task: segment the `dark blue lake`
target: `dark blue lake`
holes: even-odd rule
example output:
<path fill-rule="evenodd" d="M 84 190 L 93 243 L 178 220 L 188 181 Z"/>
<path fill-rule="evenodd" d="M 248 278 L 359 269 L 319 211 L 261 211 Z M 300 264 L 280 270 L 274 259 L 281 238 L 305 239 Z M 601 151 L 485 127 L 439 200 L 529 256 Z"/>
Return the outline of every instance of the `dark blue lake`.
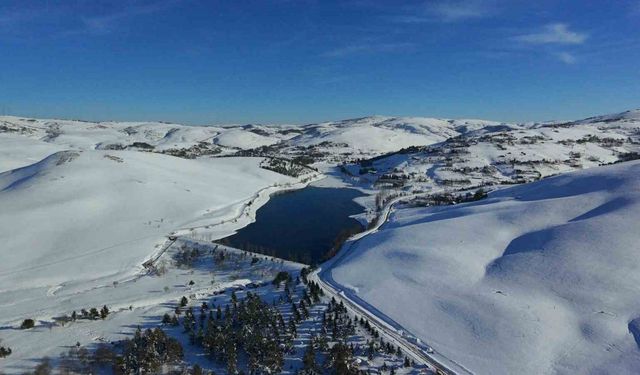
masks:
<path fill-rule="evenodd" d="M 255 222 L 240 230 L 234 235 L 219 241 L 234 247 L 309 264 L 319 264 L 331 251 L 339 237 L 360 231 L 364 228 L 358 221 L 348 216 L 363 212 L 363 208 L 352 200 L 364 194 L 356 190 L 344 188 L 328 188 L 309 187 L 272 196 L 268 202 L 257 211 Z"/>

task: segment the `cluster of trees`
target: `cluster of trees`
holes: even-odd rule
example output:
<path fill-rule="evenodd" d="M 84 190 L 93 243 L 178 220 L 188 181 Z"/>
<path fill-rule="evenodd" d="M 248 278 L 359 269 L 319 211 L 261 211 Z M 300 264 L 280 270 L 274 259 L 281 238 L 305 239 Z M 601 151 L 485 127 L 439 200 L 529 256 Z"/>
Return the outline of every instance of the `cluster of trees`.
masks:
<path fill-rule="evenodd" d="M 430 195 L 426 201 L 421 201 L 420 204 L 428 206 L 433 205 L 433 206 L 448 205 L 477 201 L 486 198 L 488 195 L 486 191 L 482 188 L 478 188 L 474 193 L 468 192 L 465 194 L 458 194 L 448 193 L 448 192 Z"/>
<path fill-rule="evenodd" d="M 269 170 L 285 175 L 293 177 L 298 177 L 304 174 L 308 167 L 302 164 L 298 164 L 292 160 L 277 158 L 272 158 L 267 159 L 260 164 L 260 167 Z"/>
<path fill-rule="evenodd" d="M 126 339 L 123 344 L 123 351 L 122 355 L 116 359 L 116 365 L 122 373 L 126 374 L 153 373 L 158 373 L 161 367 L 166 364 L 177 364 L 183 357 L 183 349 L 180 343 L 175 339 L 166 335 L 166 333 L 160 328 L 148 329 L 143 332 L 139 329 L 135 332 L 133 339 Z"/>
<path fill-rule="evenodd" d="M 480 188 L 477 190 L 472 194 L 471 192 L 467 192 L 463 198 L 462 202 L 467 202 L 480 200 L 486 198 L 488 195 L 483 188 Z"/>
<path fill-rule="evenodd" d="M 105 305 L 100 309 L 95 308 L 85 309 L 81 309 L 79 313 L 74 310 L 71 315 L 67 315 L 67 314 L 54 318 L 54 321 L 58 324 L 63 326 L 69 322 L 74 322 L 80 319 L 91 320 L 106 319 L 110 313 L 109 308 Z M 29 319 L 28 319 L 23 322 L 23 325 L 25 325 Z"/>
<path fill-rule="evenodd" d="M 363 374 L 368 372 L 359 369 L 359 362 L 354 358 L 356 354 L 367 355 L 370 360 L 378 353 L 394 354 L 401 357 L 402 353 L 399 347 L 395 348 L 389 343 L 385 343 L 376 329 L 372 327 L 366 319 L 360 318 L 351 319 L 344 304 L 332 299 L 322 315 L 322 327 L 319 336 L 314 337 L 306 348 L 303 357 L 303 368 L 300 373 L 306 375 L 321 374 L 325 368 L 331 374 L 343 374 L 350 375 Z M 366 347 L 347 343 L 348 339 L 356 334 L 356 324 L 360 325 L 369 332 L 369 334 L 378 340 L 371 340 L 367 341 Z M 317 362 L 317 353 L 325 353 L 325 360 L 322 366 Z M 385 362 L 382 371 L 389 371 Z M 391 367 L 390 374 L 395 374 L 395 368 Z M 405 362 L 409 361 L 407 366 L 412 364 L 405 356 Z"/>
<path fill-rule="evenodd" d="M 389 342 L 385 342 L 376 328 L 372 326 L 368 320 L 362 317 L 358 318 L 356 316 L 356 322 L 371 335 L 375 339 L 367 341 L 366 354 L 370 360 L 374 358 L 377 353 L 385 353 L 389 355 L 395 355 L 402 360 L 403 352 L 399 346 L 396 347 Z M 405 367 L 411 367 L 415 366 L 415 362 L 407 357 L 405 355 L 403 365 Z M 391 374 L 395 374 L 395 370 L 392 366 L 391 370 Z M 383 371 L 387 370 L 386 362 L 383 367 Z"/>
<path fill-rule="evenodd" d="M 78 319 L 85 319 L 90 320 L 105 319 L 111 312 L 105 304 L 99 311 L 96 307 L 88 309 L 90 310 L 81 309 L 79 314 L 74 310 L 70 316 L 68 317 L 65 316 L 67 321 L 75 321 Z"/>
<path fill-rule="evenodd" d="M 238 298 L 235 291 L 231 292 L 230 301 L 225 305 L 203 302 L 199 307 L 189 306 L 189 298 L 182 297 L 173 315 L 165 314 L 162 320 L 163 325 L 177 327 L 182 326 L 192 345 L 201 347 L 210 358 L 224 364 L 228 374 L 248 373 L 252 374 L 269 373 L 280 373 L 283 369 L 285 355 L 295 353 L 294 341 L 297 337 L 300 323 L 310 318 L 312 306 L 320 301 L 324 293 L 318 284 L 308 279 L 311 268 L 304 268 L 295 280 L 288 272 L 279 272 L 273 280 L 273 285 L 285 284 L 280 305 L 266 303 L 256 294 L 247 291 L 245 298 Z M 312 337 L 303 354 L 301 374 L 312 375 L 326 373 L 351 375 L 364 374 L 356 357 L 365 355 L 372 359 L 378 353 L 395 355 L 402 359 L 401 349 L 383 341 L 376 329 L 365 319 L 350 316 L 344 304 L 332 298 L 322 313 L 322 324 L 318 335 Z M 67 353 L 62 355 L 59 365 L 61 373 L 99 373 L 103 369 L 110 368 L 114 374 L 174 373 L 199 375 L 205 373 L 198 365 L 188 369 L 183 361 L 183 348 L 177 340 L 169 336 L 160 328 L 135 331 L 134 337 L 112 345 L 101 344 L 93 353 L 81 347 L 79 343 Z M 365 344 L 349 342 L 355 336 L 358 324 L 372 336 Z M 45 360 L 36 369 L 37 374 L 50 374 L 53 370 L 49 361 Z M 89 318 L 109 314 L 105 305 L 102 310 L 92 309 L 82 314 Z M 9 355 L 5 353 L 5 347 L 0 347 L 0 356 Z M 411 361 L 405 357 L 405 366 L 412 366 Z M 395 368 L 391 367 L 391 374 L 395 374 Z M 387 370 L 386 362 L 383 369 Z"/>
<path fill-rule="evenodd" d="M 362 232 L 363 228 L 359 225 L 346 228 L 341 230 L 336 237 L 333 242 L 334 242 L 332 248 L 328 252 L 323 255 L 322 260 L 324 261 L 330 259 L 337 254 L 342 247 L 345 242 L 351 237 L 356 234 Z"/>
<path fill-rule="evenodd" d="M 279 271 L 272 282 L 273 285 L 277 286 L 275 287 L 280 287 L 281 283 L 284 282 L 288 285 L 291 281 L 292 280 L 291 276 L 289 272 L 283 271 Z"/>
<path fill-rule="evenodd" d="M 12 352 L 11 348 L 9 347 L 1 346 L 0 344 L 0 358 L 4 358 L 10 355 Z M 0 342 L 1 344 L 1 339 Z"/>
<path fill-rule="evenodd" d="M 321 330 L 322 334 L 330 333 L 333 341 L 344 341 L 347 337 L 355 334 L 355 322 L 350 317 L 347 312 L 347 310 L 342 301 L 338 304 L 333 296 L 327 309 L 322 315 L 322 328 Z"/>
<path fill-rule="evenodd" d="M 173 316 L 166 314 L 163 318 L 163 324 L 183 327 L 192 344 L 203 348 L 210 358 L 226 365 L 226 369 L 229 374 L 242 373 L 277 373 L 283 370 L 285 354 L 294 352 L 293 341 L 297 337 L 299 324 L 310 317 L 311 306 L 320 301 L 324 294 L 318 284 L 307 279 L 310 269 L 306 269 L 301 273 L 302 281 L 299 277 L 294 280 L 290 273 L 284 271 L 277 274 L 272 283 L 278 286 L 284 284 L 281 306 L 290 305 L 291 314 L 286 319 L 279 307 L 265 302 L 256 294 L 247 291 L 245 298 L 238 298 L 234 290 L 231 294 L 230 303 L 223 306 L 203 302 L 197 313 L 193 306 L 189 306 L 186 297 L 182 299 Z M 324 333 L 331 331 L 333 337 L 339 337 L 343 339 L 354 332 L 354 321 L 349 318 L 344 305 L 332 300 L 324 318 L 326 326 Z M 347 352 L 340 351 L 339 345 L 333 352 L 332 361 L 328 368 L 340 368 L 344 365 L 352 366 L 352 348 Z M 310 351 L 316 347 L 328 353 L 330 349 L 328 345 L 329 339 L 324 335 L 313 340 Z M 246 358 L 246 368 L 241 368 L 238 358 Z M 291 292 L 302 282 L 306 283 L 304 287 L 297 289 L 297 293 Z M 315 362 L 315 353 L 313 361 L 307 360 L 312 368 L 311 362 Z"/>
<path fill-rule="evenodd" d="M 291 325 L 287 326 L 281 313 L 274 307 L 263 302 L 257 295 L 247 292 L 246 298 L 238 299 L 234 292 L 231 296 L 231 304 L 226 305 L 223 311 L 219 305 L 214 309 L 205 304 L 201 305 L 199 317 L 195 314 L 191 306 L 187 309 L 182 320 L 185 332 L 189 335 L 191 343 L 202 347 L 211 358 L 226 364 L 228 373 L 234 374 L 239 371 L 238 358 L 241 353 L 247 358 L 248 372 L 253 373 L 277 373 L 283 369 L 285 351 L 292 347 L 292 341 L 296 334 Z"/>
<path fill-rule="evenodd" d="M 118 353 L 112 346 L 105 344 L 100 344 L 95 351 L 90 351 L 78 344 L 61 355 L 57 368 L 57 374 L 93 374 L 109 372 L 118 375 L 159 374 L 168 372 L 166 370 L 182 368 L 183 349 L 180 343 L 175 339 L 170 337 L 160 328 L 142 330 L 138 328 L 134 334 L 133 338 L 115 344 L 121 348 Z M 53 374 L 55 369 L 51 362 L 48 358 L 44 358 L 34 369 L 33 374 L 38 375 L 48 375 Z M 197 374 L 194 370 L 183 369 L 176 373 L 189 374 Z M 202 374 L 201 370 L 198 374 Z"/>
<path fill-rule="evenodd" d="M 185 245 L 182 245 L 179 251 L 174 255 L 174 259 L 178 267 L 184 267 L 189 268 L 193 267 L 194 262 L 201 256 L 200 251 L 196 248 L 189 248 Z"/>
<path fill-rule="evenodd" d="M 186 159 L 193 159 L 201 156 L 210 155 L 215 155 L 221 153 L 221 149 L 215 146 L 209 142 L 199 142 L 199 143 L 190 147 L 186 148 L 176 148 L 161 150 L 156 152 Z"/>

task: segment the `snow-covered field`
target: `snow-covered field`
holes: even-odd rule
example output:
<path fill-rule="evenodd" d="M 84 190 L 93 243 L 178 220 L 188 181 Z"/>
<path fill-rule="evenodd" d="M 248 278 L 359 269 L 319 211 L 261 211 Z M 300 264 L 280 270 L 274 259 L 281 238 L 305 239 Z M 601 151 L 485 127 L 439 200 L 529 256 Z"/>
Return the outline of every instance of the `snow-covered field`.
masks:
<path fill-rule="evenodd" d="M 453 359 L 477 374 L 552 373 L 572 374 L 579 373 L 636 373 L 640 367 L 639 299 L 640 271 L 637 230 L 640 217 L 640 162 L 635 161 L 557 176 L 537 182 L 497 191 L 484 200 L 466 204 L 433 208 L 406 208 L 395 211 L 390 222 L 377 232 L 363 238 L 350 251 L 350 255 L 332 270 L 332 277 L 351 292 L 366 301 L 428 343 L 440 354 Z"/>

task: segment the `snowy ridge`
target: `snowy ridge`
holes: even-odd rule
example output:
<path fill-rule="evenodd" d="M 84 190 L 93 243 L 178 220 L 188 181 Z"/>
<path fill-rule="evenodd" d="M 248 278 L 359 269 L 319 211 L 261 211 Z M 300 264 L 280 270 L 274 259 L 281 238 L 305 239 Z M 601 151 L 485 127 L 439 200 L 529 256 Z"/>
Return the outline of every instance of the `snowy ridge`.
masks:
<path fill-rule="evenodd" d="M 42 120 L 5 116 L 0 118 L 0 136 L 22 136 L 34 142 L 71 149 L 91 150 L 95 149 L 112 150 L 130 149 L 176 154 L 183 150 L 191 150 L 192 155 L 212 154 L 229 155 L 241 151 L 260 149 L 260 155 L 312 155 L 315 161 L 343 161 L 376 156 L 406 147 L 426 145 L 440 142 L 468 131 L 480 129 L 489 126 L 499 126 L 501 123 L 479 120 L 450 120 L 414 117 L 389 117 L 379 116 L 299 126 L 286 125 L 204 126 L 189 126 L 159 122 L 91 122 L 67 120 Z"/>

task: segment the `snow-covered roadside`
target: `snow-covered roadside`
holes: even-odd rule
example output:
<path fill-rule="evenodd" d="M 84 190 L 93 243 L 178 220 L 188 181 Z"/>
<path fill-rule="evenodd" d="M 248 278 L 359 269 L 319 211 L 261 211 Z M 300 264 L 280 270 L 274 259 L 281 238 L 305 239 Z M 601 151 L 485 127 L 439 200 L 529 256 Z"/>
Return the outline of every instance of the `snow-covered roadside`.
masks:
<path fill-rule="evenodd" d="M 333 268 L 339 266 L 344 259 L 349 256 L 360 240 L 378 231 L 388 220 L 395 206 L 399 203 L 425 194 L 421 193 L 393 198 L 388 201 L 375 217 L 375 222 L 366 230 L 353 236 L 345 243 L 336 256 L 323 263 L 312 272 L 309 277 L 320 285 L 328 295 L 343 301 L 353 314 L 366 316 L 369 321 L 380 330 L 381 334 L 389 341 L 399 346 L 418 363 L 423 363 L 433 369 L 445 374 L 472 374 L 474 373 L 454 360 L 434 351 L 430 346 L 424 344 L 417 337 L 391 318 L 358 296 L 358 288 L 348 285 L 344 285 L 336 282 L 332 275 Z"/>

